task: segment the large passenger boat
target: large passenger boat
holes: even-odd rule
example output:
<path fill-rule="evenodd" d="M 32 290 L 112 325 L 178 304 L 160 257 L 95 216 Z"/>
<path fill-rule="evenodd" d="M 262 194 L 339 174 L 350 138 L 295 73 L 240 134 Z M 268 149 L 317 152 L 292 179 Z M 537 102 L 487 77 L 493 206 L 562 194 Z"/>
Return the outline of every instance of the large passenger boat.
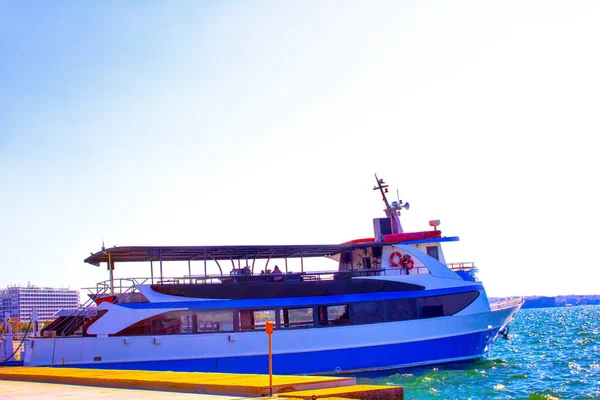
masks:
<path fill-rule="evenodd" d="M 91 265 L 107 265 L 110 279 L 99 284 L 90 295 L 90 304 L 76 311 L 61 311 L 56 320 L 42 331 L 42 336 L 27 341 L 24 357 L 25 366 L 47 366 L 245 373 L 268 373 L 268 348 L 265 328 L 267 321 L 273 322 L 273 369 L 275 374 L 354 373 L 471 360 L 486 357 L 494 342 L 511 321 L 524 301 L 519 297 L 490 303 L 473 263 L 447 263 L 441 245 L 459 238 L 442 236 L 438 221 L 430 221 L 427 231 L 404 232 L 400 219 L 401 211 L 410 207 L 401 201 L 387 202 L 387 184 L 376 176 L 375 190 L 381 193 L 385 206 L 385 218 L 374 218 L 374 237 L 325 245 L 126 247 L 104 248 L 84 260 Z M 151 275 L 144 278 L 115 278 L 115 265 L 123 263 L 148 263 Z M 162 275 L 169 264 L 184 265 L 186 273 L 178 277 Z"/>

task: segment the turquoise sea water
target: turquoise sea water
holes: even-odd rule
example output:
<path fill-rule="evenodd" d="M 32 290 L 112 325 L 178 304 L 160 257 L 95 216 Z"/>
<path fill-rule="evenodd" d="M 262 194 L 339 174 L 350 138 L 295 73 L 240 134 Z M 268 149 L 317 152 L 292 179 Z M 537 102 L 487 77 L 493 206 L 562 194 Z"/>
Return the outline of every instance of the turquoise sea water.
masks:
<path fill-rule="evenodd" d="M 600 306 L 578 306 L 572 307 L 521 310 L 510 327 L 510 340 L 497 340 L 487 359 L 465 364 L 399 370 L 393 373 L 358 376 L 358 384 L 404 385 L 406 399 L 587 399 L 600 399 Z"/>

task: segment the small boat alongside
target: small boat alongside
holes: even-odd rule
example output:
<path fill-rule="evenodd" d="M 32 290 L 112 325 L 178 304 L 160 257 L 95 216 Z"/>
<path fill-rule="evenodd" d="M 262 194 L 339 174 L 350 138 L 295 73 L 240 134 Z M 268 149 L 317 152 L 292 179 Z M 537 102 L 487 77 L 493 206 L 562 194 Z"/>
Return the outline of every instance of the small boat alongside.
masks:
<path fill-rule="evenodd" d="M 276 374 L 322 374 L 366 372 L 479 359 L 486 356 L 524 303 L 520 297 L 492 303 L 488 299 L 474 263 L 447 263 L 441 246 L 460 238 L 442 236 L 438 221 L 430 221 L 430 229 L 422 232 L 404 232 L 400 219 L 401 211 L 410 208 L 407 202 L 386 200 L 387 184 L 375 176 L 377 185 L 373 188 L 381 193 L 385 206 L 385 218 L 374 218 L 374 236 L 338 244 L 309 245 L 241 246 L 137 246 L 103 248 L 84 261 L 95 266 L 106 265 L 111 279 L 99 284 L 90 295 L 89 303 L 77 311 L 61 312 L 53 323 L 43 330 L 42 336 L 26 341 L 24 360 L 25 366 L 60 366 L 99 368 L 242 373 L 268 373 L 268 351 L 265 330 L 267 321 L 274 322 L 273 367 Z M 115 265 L 126 267 L 131 263 L 145 263 L 150 266 L 150 275 L 142 278 L 115 278 Z M 170 278 L 162 274 L 170 264 L 187 266 L 187 274 Z M 323 267 L 306 269 L 308 263 Z"/>

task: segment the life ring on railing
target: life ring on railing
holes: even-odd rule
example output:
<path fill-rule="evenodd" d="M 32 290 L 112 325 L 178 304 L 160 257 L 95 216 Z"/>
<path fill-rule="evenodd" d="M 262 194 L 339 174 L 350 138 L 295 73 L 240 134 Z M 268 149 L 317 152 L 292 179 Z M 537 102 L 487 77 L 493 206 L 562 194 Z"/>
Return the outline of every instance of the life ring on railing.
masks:
<path fill-rule="evenodd" d="M 389 265 L 394 268 L 402 266 L 402 257 L 401 253 L 397 252 L 394 252 L 390 254 L 389 261 Z M 398 261 L 395 260 L 397 259 Z"/>
<path fill-rule="evenodd" d="M 403 262 L 403 266 L 408 270 L 412 270 L 414 267 L 414 261 L 411 259 L 413 258 L 406 258 Z"/>

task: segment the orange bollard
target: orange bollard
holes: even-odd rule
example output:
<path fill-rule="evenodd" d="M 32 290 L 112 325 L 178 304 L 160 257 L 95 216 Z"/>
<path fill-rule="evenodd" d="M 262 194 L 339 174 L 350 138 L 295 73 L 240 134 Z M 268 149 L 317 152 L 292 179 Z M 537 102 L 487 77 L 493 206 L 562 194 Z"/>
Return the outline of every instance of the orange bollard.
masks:
<path fill-rule="evenodd" d="M 273 395 L 272 376 L 272 341 L 273 327 L 273 323 L 271 322 L 266 322 L 266 332 L 268 336 L 268 340 L 269 362 L 269 385 L 270 397 L 274 396 Z"/>

